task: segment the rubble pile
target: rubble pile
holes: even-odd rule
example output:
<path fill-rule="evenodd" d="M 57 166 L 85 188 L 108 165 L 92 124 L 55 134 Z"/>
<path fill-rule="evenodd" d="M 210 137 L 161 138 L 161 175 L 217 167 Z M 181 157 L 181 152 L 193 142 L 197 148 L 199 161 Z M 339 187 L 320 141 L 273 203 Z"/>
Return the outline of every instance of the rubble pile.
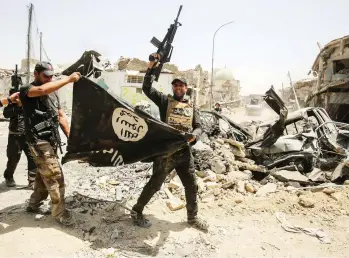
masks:
<path fill-rule="evenodd" d="M 151 164 L 145 163 L 137 163 L 116 168 L 112 167 L 100 167 L 96 168 L 84 163 L 70 162 L 65 165 L 65 169 L 69 171 L 68 173 L 72 174 L 67 182 L 68 185 L 71 185 L 75 187 L 66 187 L 72 191 L 66 194 L 74 195 L 75 192 L 92 198 L 110 201 L 121 201 L 139 195 L 146 182 L 146 180 L 151 172 Z M 74 173 L 77 169 L 81 170 L 82 165 L 84 172 L 83 174 Z"/>

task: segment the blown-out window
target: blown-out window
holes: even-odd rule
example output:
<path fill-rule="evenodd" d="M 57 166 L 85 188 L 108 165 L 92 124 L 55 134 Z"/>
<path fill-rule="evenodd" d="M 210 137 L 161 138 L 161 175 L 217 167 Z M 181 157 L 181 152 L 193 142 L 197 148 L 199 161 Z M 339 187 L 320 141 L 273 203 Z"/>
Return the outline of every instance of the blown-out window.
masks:
<path fill-rule="evenodd" d="M 139 84 L 143 83 L 144 78 L 143 76 L 135 75 L 127 75 L 126 79 L 127 83 L 139 83 Z"/>

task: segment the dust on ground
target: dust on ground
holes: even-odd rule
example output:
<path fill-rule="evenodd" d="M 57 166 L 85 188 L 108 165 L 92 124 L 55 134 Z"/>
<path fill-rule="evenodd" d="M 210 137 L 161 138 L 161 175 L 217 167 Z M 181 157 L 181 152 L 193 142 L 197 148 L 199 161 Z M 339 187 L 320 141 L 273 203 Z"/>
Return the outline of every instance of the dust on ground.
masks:
<path fill-rule="evenodd" d="M 0 178 L 0 257 L 145 257 L 149 256 L 162 257 L 297 257 L 347 257 L 349 249 L 347 245 L 349 238 L 349 189 L 345 187 L 335 189 L 335 193 L 327 194 L 319 190 L 313 192 L 300 190 L 287 192 L 281 191 L 267 195 L 267 197 L 257 197 L 250 193 L 242 195 L 233 190 L 227 190 L 218 200 L 199 204 L 200 213 L 210 224 L 209 232 L 205 233 L 189 227 L 185 224 L 186 213 L 185 209 L 173 212 L 168 209 L 161 190 L 144 211 L 154 225 L 149 229 L 144 229 L 134 226 L 124 209 L 108 204 L 79 204 L 73 196 L 75 190 L 97 198 L 107 199 L 115 194 L 116 174 L 121 173 L 127 182 L 123 187 L 128 187 L 133 194 L 127 205 L 131 207 L 138 196 L 147 174 L 147 164 L 142 165 L 143 169 L 136 172 L 137 167 L 119 168 L 95 168 L 76 162 L 66 164 L 63 168 L 67 182 L 67 205 L 74 210 L 76 215 L 76 225 L 72 228 L 60 226 L 48 216 L 39 218 L 24 211 L 31 191 L 10 189 L 5 186 L 4 180 Z M 331 244 L 323 244 L 315 237 L 300 233 L 291 233 L 285 231 L 275 217 L 275 212 L 284 212 L 289 222 L 303 227 L 322 229 L 331 240 Z M 1 122 L 0 127 L 0 169 L 4 170 L 6 161 L 7 123 Z M 16 183 L 20 185 L 26 185 L 26 163 L 25 156 L 23 156 L 15 174 Z M 313 204 L 307 208 L 299 204 L 300 198 L 305 198 Z M 106 191 L 96 191 L 102 188 Z"/>

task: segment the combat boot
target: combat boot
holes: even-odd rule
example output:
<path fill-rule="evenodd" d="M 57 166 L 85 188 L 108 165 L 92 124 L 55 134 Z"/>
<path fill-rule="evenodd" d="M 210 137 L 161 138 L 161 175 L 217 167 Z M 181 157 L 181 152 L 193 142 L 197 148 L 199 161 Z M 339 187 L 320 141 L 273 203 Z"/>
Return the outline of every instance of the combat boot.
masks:
<path fill-rule="evenodd" d="M 16 183 L 14 179 L 12 178 L 5 178 L 7 188 L 8 187 L 15 187 L 16 185 Z"/>
<path fill-rule="evenodd" d="M 135 211 L 132 211 L 131 213 L 131 217 L 133 220 L 134 224 L 140 227 L 144 228 L 148 228 L 153 225 L 152 224 L 149 220 L 145 218 L 143 214 Z"/>
<path fill-rule="evenodd" d="M 35 207 L 28 206 L 26 209 L 27 212 L 30 213 L 45 215 L 50 215 L 51 213 L 51 212 L 49 208 L 45 206 L 44 208 L 42 207 L 43 203 L 42 201 L 40 204 Z"/>
<path fill-rule="evenodd" d="M 191 226 L 203 231 L 206 232 L 208 231 L 209 227 L 208 223 L 204 220 L 200 218 L 196 217 L 192 218 L 188 218 L 187 223 Z"/>
<path fill-rule="evenodd" d="M 70 226 L 74 224 L 75 223 L 75 219 L 73 215 L 70 211 L 66 210 L 65 210 L 62 216 L 56 220 L 59 222 L 59 223 L 65 226 Z"/>

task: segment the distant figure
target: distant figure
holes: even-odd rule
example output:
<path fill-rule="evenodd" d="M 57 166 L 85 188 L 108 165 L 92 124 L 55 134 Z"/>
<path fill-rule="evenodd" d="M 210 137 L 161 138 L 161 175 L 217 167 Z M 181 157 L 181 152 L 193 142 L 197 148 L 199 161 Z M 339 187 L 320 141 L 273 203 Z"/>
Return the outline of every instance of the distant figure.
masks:
<path fill-rule="evenodd" d="M 218 103 L 216 103 L 215 106 L 214 110 L 218 113 L 221 113 L 222 111 L 221 105 Z"/>

